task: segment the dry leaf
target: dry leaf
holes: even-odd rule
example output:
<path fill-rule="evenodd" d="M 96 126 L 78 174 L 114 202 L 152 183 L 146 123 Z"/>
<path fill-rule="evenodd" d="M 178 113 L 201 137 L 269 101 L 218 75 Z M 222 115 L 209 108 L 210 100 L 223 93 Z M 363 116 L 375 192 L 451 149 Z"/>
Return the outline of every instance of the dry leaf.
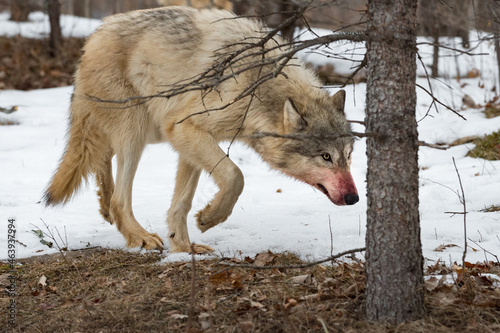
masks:
<path fill-rule="evenodd" d="M 430 292 L 434 291 L 438 286 L 439 285 L 439 281 L 434 275 L 427 280 L 425 281 L 425 285 L 426 289 Z"/>
<path fill-rule="evenodd" d="M 271 263 L 277 256 L 271 252 L 269 250 L 268 252 L 258 253 L 254 261 L 254 265 L 259 266 L 265 266 Z"/>
<path fill-rule="evenodd" d="M 447 293 L 440 293 L 438 298 L 437 296 L 437 298 L 438 300 L 441 305 L 450 305 L 455 304 L 456 300 L 457 302 L 457 298 L 453 293 L 449 292 L 445 292 Z"/>
<path fill-rule="evenodd" d="M 483 286 L 488 287 L 493 286 L 493 281 L 489 278 L 486 276 L 475 276 L 473 277 L 476 282 L 477 285 L 479 286 Z"/>
<path fill-rule="evenodd" d="M 187 315 L 176 313 L 172 314 L 169 316 L 173 319 L 179 319 L 177 320 L 187 319 L 188 317 L 188 315 Z"/>
<path fill-rule="evenodd" d="M 477 294 L 473 301 L 473 304 L 482 307 L 500 307 L 500 298 L 496 297 L 487 297 L 481 294 Z"/>
<path fill-rule="evenodd" d="M 231 277 L 231 270 L 226 270 L 219 272 L 210 276 L 209 279 L 209 281 L 213 284 L 217 285 L 230 281 Z"/>
<path fill-rule="evenodd" d="M 242 332 L 245 333 L 249 333 L 254 331 L 254 324 L 250 321 L 243 321 L 239 323 L 239 327 Z"/>
<path fill-rule="evenodd" d="M 293 298 L 289 298 L 286 300 L 285 307 L 284 305 L 285 310 L 289 309 L 289 308 L 297 306 L 299 304 L 297 300 Z"/>
<path fill-rule="evenodd" d="M 458 245 L 454 244 L 443 244 L 439 246 L 432 251 L 441 252 L 442 252 L 447 248 L 454 247 L 458 247 Z"/>
<path fill-rule="evenodd" d="M 232 286 L 237 289 L 243 289 L 244 287 L 243 283 L 242 282 L 244 276 L 242 274 L 236 273 L 232 273 L 230 277 Z"/>
<path fill-rule="evenodd" d="M 265 300 L 268 297 L 259 289 L 254 289 L 250 292 L 250 296 L 254 299 L 260 302 L 261 301 Z"/>
<path fill-rule="evenodd" d="M 306 275 L 302 275 L 293 277 L 289 279 L 289 281 L 295 284 L 300 285 L 316 285 L 317 283 L 316 279 L 314 278 L 312 274 L 308 274 Z"/>
<path fill-rule="evenodd" d="M 47 285 L 47 279 L 45 275 L 42 275 L 38 282 L 42 287 L 46 287 Z"/>
<path fill-rule="evenodd" d="M 462 104 L 469 108 L 477 108 L 477 104 L 474 101 L 470 96 L 466 94 L 462 99 Z"/>
<path fill-rule="evenodd" d="M 211 327 L 211 324 L 209 320 L 210 314 L 206 312 L 201 312 L 198 317 L 203 330 L 206 330 Z"/>
<path fill-rule="evenodd" d="M 240 312 L 247 311 L 253 308 L 259 309 L 259 310 L 263 311 L 267 311 L 266 307 L 261 303 L 257 302 L 245 297 L 238 299 L 237 304 L 236 312 Z"/>
<path fill-rule="evenodd" d="M 172 289 L 173 287 L 172 279 L 169 277 L 170 278 L 166 278 L 164 282 L 165 287 L 168 289 Z"/>
<path fill-rule="evenodd" d="M 317 292 L 317 294 L 312 294 L 303 296 L 299 298 L 299 300 L 304 301 L 312 301 L 320 298 L 320 296 Z"/>
<path fill-rule="evenodd" d="M 171 270 L 172 270 L 172 268 L 168 268 L 158 275 L 158 278 L 162 279 L 163 278 L 164 278 L 169 275 Z"/>

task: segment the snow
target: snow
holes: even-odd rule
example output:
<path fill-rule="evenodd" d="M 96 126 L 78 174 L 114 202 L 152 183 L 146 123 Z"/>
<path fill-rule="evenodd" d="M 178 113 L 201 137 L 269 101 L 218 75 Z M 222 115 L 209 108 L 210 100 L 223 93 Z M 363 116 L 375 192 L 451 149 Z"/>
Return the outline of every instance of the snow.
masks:
<path fill-rule="evenodd" d="M 203 234 L 197 229 L 194 214 L 205 206 L 218 189 L 206 173 L 201 178 L 188 219 L 191 241 L 215 247 L 218 255 L 245 257 L 267 250 L 292 252 L 307 260 L 322 259 L 334 253 L 364 246 L 366 227 L 366 147 L 364 138 L 356 141 L 353 157 L 352 172 L 360 193 L 360 202 L 353 206 L 341 207 L 333 205 L 321 192 L 269 169 L 256 153 L 242 145 L 236 144 L 231 148 L 230 156 L 245 174 L 245 189 L 228 220 Z M 58 208 L 45 208 L 40 202 L 44 190 L 57 166 L 64 149 L 67 117 L 72 87 L 28 91 L 0 91 L 0 107 L 18 106 L 18 111 L 7 115 L 0 112 L 0 121 L 12 121 L 20 124 L 0 127 L 0 220 L 5 232 L 0 232 L 0 259 L 7 259 L 7 219 L 15 219 L 18 241 L 16 248 L 18 258 L 58 252 L 42 244 L 32 230 L 39 229 L 47 233 L 45 225 L 53 232 L 60 245 L 75 249 L 91 246 L 125 249 L 125 241 L 116 228 L 103 220 L 99 213 L 95 186 L 92 181 L 66 206 Z M 500 255 L 500 212 L 484 213 L 479 210 L 494 204 L 499 206 L 500 162 L 464 157 L 473 144 L 466 144 L 443 151 L 424 147 L 420 148 L 420 205 L 422 245 L 424 256 L 429 264 L 439 259 L 448 263 L 461 260 L 464 241 L 464 215 L 446 213 L 463 211 L 463 207 L 457 194 L 460 184 L 451 158 L 455 159 L 464 187 L 467 209 L 467 235 L 470 239 L 467 258 L 471 262 L 496 259 L 489 253 Z M 177 154 L 166 144 L 150 145 L 144 153 L 135 179 L 133 194 L 135 215 L 146 229 L 168 239 L 165 219 L 174 185 Z M 492 89 L 497 80 L 495 58 L 491 45 L 484 43 L 476 53 L 488 53 L 477 57 L 461 56 L 453 58 L 464 72 L 476 67 L 480 72 L 480 77 L 456 81 L 455 74 L 456 64 L 441 60 L 441 69 L 446 79 L 431 80 L 434 93 L 443 102 L 460 110 L 465 93 L 482 105 L 494 96 Z M 429 108 L 431 100 L 425 91 L 417 88 L 418 98 L 417 115 L 420 139 L 429 143 L 448 143 L 466 136 L 487 134 L 500 129 L 500 117 L 487 120 L 479 108 L 459 111 L 467 121 L 440 106 Z M 31 14 L 32 23 L 10 25 L 5 14 L 0 14 L 0 34 L 9 35 L 21 33 L 25 36 L 40 36 L 46 20 L 40 13 Z M 363 120 L 366 85 L 347 86 L 346 112 L 350 120 Z M 92 33 L 100 22 L 63 16 L 68 30 L 75 35 Z M 345 57 L 364 52 L 362 44 L 343 44 L 338 47 L 345 50 Z M 166 261 L 188 259 L 188 254 L 166 254 Z M 424 62 L 429 63 L 430 46 L 420 45 Z M 337 68 L 350 68 L 351 64 L 330 58 Z M 441 244 L 457 244 L 440 252 L 432 251 Z M 418 78 L 418 84 L 428 89 L 427 78 Z M 364 131 L 363 126 L 354 123 L 353 130 Z M 419 75 L 423 68 L 419 64 Z"/>
<path fill-rule="evenodd" d="M 49 36 L 50 32 L 50 27 L 49 18 L 47 14 L 40 12 L 33 12 L 29 14 L 28 22 L 17 22 L 9 21 L 10 13 L 8 12 L 0 12 L 0 36 L 8 36 L 10 37 L 19 35 L 28 38 L 43 38 Z M 78 17 L 67 15 L 61 15 L 60 21 L 61 27 L 61 31 L 64 37 L 85 37 L 92 33 L 101 24 L 101 20 Z"/>

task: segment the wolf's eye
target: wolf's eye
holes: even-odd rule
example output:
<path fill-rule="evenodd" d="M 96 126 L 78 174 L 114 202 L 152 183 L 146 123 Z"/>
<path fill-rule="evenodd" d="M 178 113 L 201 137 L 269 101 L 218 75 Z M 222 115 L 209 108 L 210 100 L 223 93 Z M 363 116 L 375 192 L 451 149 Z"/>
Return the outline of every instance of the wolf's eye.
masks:
<path fill-rule="evenodd" d="M 322 158 L 326 161 L 331 161 L 331 158 L 330 154 L 326 153 L 324 153 L 323 155 L 322 153 Z"/>

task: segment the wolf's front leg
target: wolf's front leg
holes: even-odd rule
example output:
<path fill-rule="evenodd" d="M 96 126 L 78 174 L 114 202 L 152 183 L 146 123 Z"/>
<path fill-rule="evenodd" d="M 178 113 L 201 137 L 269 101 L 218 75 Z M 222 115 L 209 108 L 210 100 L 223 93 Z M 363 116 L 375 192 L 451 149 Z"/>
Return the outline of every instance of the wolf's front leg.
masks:
<path fill-rule="evenodd" d="M 226 220 L 232 212 L 233 208 L 243 189 L 244 183 L 243 175 L 238 167 L 224 154 L 217 162 L 211 173 L 219 189 L 212 201 L 202 210 L 196 213 L 198 228 L 203 232 Z"/>
<path fill-rule="evenodd" d="M 193 198 L 201 171 L 201 169 L 188 162 L 180 155 L 178 166 L 174 194 L 171 205 L 167 215 L 167 219 L 169 234 L 170 252 L 194 252 L 198 254 L 214 252 L 212 248 L 208 246 L 198 244 L 194 244 L 192 250 L 187 227 L 187 215 L 191 208 Z"/>
<path fill-rule="evenodd" d="M 199 229 L 203 232 L 216 225 L 226 220 L 232 212 L 234 206 L 243 189 L 244 183 L 243 176 L 239 168 L 230 160 L 219 146 L 217 142 L 210 134 L 187 121 L 172 126 L 168 132 L 170 141 L 185 161 L 205 170 L 212 176 L 219 188 L 218 192 L 210 203 L 202 210 L 197 215 L 197 221 Z"/>

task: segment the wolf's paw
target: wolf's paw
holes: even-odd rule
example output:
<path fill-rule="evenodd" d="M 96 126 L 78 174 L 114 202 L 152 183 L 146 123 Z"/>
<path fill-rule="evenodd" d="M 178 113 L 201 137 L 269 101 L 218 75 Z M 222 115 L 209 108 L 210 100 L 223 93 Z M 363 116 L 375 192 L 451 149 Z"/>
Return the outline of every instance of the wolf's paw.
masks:
<path fill-rule="evenodd" d="M 192 254 L 207 254 L 215 252 L 215 250 L 209 246 L 200 244 L 193 244 L 189 245 L 187 244 L 184 244 L 180 245 L 172 245 L 170 251 L 168 252 L 173 253 L 179 253 L 186 252 Z"/>
<path fill-rule="evenodd" d="M 200 230 L 204 232 L 218 224 L 224 222 L 228 217 L 228 215 L 218 214 L 216 210 L 212 209 L 212 207 L 209 203 L 204 209 L 198 212 L 195 216 L 197 220 L 197 225 Z"/>
<path fill-rule="evenodd" d="M 127 246 L 132 248 L 135 247 L 141 247 L 148 250 L 152 250 L 157 249 L 161 251 L 163 250 L 163 241 L 161 237 L 155 233 L 149 233 L 145 231 L 140 233 L 131 235 L 130 237 L 127 237 Z"/>
<path fill-rule="evenodd" d="M 209 246 L 200 244 L 193 244 L 191 248 L 190 246 L 190 253 L 199 254 L 207 254 L 215 252 L 215 250 Z"/>

